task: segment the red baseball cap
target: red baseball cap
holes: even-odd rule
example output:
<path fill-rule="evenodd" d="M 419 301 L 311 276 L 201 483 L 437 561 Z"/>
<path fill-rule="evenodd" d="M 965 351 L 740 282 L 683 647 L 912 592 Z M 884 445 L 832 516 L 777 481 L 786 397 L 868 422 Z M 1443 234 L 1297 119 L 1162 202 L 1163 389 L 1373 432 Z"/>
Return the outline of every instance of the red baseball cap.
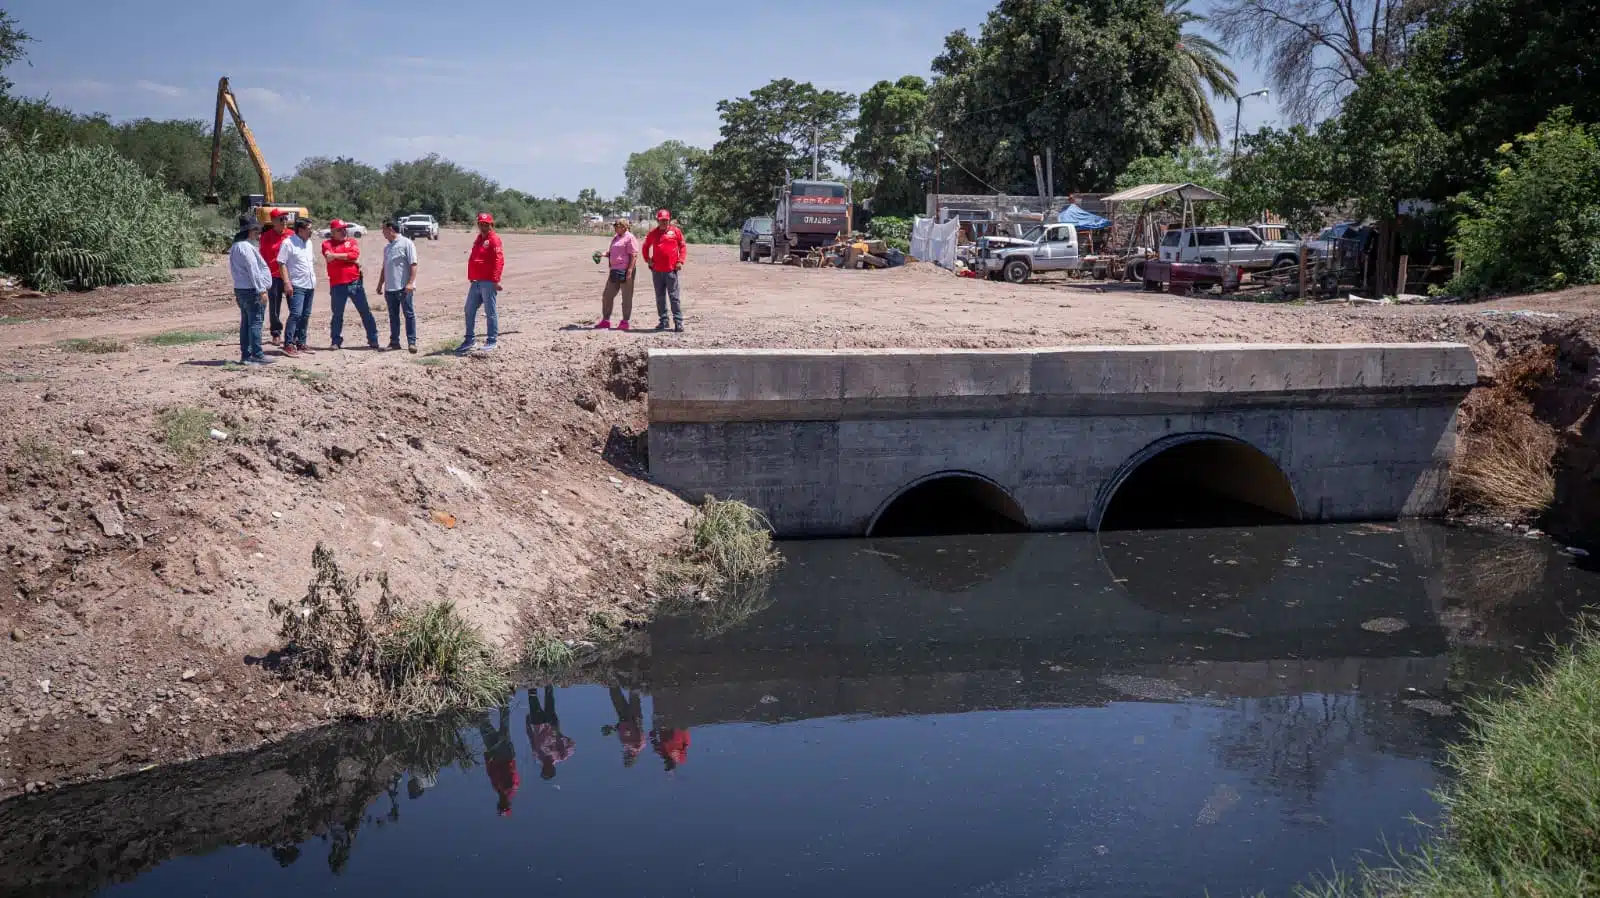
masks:
<path fill-rule="evenodd" d="M 667 221 L 671 219 L 671 214 L 667 209 L 663 208 L 656 213 L 656 220 L 661 221 Z"/>
<path fill-rule="evenodd" d="M 285 210 L 274 208 L 270 210 L 269 217 L 274 220 L 281 218 L 287 218 L 288 214 Z"/>
<path fill-rule="evenodd" d="M 329 226 L 330 231 L 334 230 L 345 229 L 348 227 L 347 223 L 339 219 L 334 219 L 330 221 Z"/>
<path fill-rule="evenodd" d="M 494 218 L 492 214 L 486 212 L 477 214 L 477 222 L 480 223 L 494 224 Z"/>

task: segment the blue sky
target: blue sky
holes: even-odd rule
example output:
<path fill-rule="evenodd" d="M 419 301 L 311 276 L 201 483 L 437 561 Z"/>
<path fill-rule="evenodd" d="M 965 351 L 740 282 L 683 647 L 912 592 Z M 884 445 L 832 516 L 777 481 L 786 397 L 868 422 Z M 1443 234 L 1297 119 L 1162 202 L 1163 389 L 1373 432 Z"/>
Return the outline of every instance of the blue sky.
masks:
<path fill-rule="evenodd" d="M 8 71 L 20 94 L 45 97 L 80 112 L 103 112 L 115 118 L 211 117 L 216 79 L 226 73 L 275 174 L 287 174 L 304 156 L 348 155 L 376 165 L 436 152 L 531 194 L 572 196 L 586 186 L 611 196 L 622 191 L 626 155 L 670 138 L 708 147 L 717 137 L 715 104 L 782 76 L 858 93 L 880 79 L 926 73 L 947 32 L 964 26 L 975 33 L 992 4 L 983 0 L 812 0 L 805 15 L 815 21 L 845 23 L 872 9 L 882 33 L 868 41 L 827 39 L 837 26 L 810 32 L 795 23 L 792 6 L 685 1 L 617 4 L 503 0 L 378 0 L 215 2 L 188 0 L 7 0 L 5 7 L 32 36 L 28 62 Z M 1246 101 L 1245 129 L 1276 118 L 1273 103 Z M 1235 60 L 1242 91 L 1263 85 L 1253 65 Z M 1232 102 L 1217 117 L 1231 127 Z"/>

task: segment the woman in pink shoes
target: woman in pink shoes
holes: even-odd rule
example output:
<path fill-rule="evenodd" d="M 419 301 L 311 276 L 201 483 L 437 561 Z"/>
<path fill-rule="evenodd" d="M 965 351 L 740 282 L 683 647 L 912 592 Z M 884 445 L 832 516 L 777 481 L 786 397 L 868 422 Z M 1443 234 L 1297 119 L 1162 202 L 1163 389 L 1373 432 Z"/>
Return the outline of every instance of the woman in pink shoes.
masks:
<path fill-rule="evenodd" d="M 619 291 L 622 296 L 621 319 L 615 329 L 629 331 L 635 282 L 635 271 L 640 249 L 639 241 L 631 231 L 627 220 L 619 218 L 613 223 L 614 235 L 606 255 L 609 270 L 602 295 L 602 318 L 594 325 L 594 329 L 610 329 L 614 301 Z"/>

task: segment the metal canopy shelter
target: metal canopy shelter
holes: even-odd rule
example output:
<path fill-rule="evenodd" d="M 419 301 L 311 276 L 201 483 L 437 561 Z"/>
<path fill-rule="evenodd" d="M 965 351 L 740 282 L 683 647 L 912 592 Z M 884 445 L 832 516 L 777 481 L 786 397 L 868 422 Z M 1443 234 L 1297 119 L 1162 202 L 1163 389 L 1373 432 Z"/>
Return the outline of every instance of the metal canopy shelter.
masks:
<path fill-rule="evenodd" d="M 1170 183 L 1141 185 L 1104 197 L 1108 216 L 1115 222 L 1115 209 L 1118 204 L 1128 202 L 1141 202 L 1141 208 L 1133 229 L 1128 235 L 1123 251 L 1126 257 L 1133 255 L 1136 241 L 1141 237 L 1145 238 L 1146 244 L 1153 247 L 1156 241 L 1151 221 L 1147 213 L 1152 202 L 1168 196 L 1177 196 L 1182 202 L 1182 227 L 1194 227 L 1193 203 L 1197 202 L 1226 201 L 1227 197 L 1210 189 L 1191 183 Z"/>

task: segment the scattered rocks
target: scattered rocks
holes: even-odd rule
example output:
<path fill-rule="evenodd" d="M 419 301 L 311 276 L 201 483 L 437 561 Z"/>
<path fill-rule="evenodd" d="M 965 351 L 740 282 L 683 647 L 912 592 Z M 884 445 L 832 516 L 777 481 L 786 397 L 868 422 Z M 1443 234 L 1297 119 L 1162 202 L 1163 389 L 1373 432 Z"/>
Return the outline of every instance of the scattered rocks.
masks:
<path fill-rule="evenodd" d="M 91 420 L 86 423 L 85 428 L 91 435 L 97 436 L 105 436 L 109 430 L 104 423 L 98 420 Z"/>
<path fill-rule="evenodd" d="M 125 525 L 123 517 L 120 511 L 113 503 L 103 502 L 92 507 L 91 515 L 101 529 L 102 533 L 108 537 L 120 537 L 126 534 Z"/>
<path fill-rule="evenodd" d="M 270 732 L 274 729 L 274 725 L 268 720 L 263 719 L 255 721 L 254 726 L 256 732 L 265 734 Z"/>
<path fill-rule="evenodd" d="M 598 399 L 590 394 L 582 393 L 575 397 L 574 402 L 579 408 L 589 412 L 595 412 L 598 408 Z"/>
<path fill-rule="evenodd" d="M 27 638 L 27 633 L 20 627 L 18 628 L 13 628 L 9 634 L 11 641 L 19 643 L 24 642 Z"/>
<path fill-rule="evenodd" d="M 183 681 L 189 681 L 194 680 L 198 673 L 197 670 L 191 668 L 183 671 L 179 678 Z"/>

